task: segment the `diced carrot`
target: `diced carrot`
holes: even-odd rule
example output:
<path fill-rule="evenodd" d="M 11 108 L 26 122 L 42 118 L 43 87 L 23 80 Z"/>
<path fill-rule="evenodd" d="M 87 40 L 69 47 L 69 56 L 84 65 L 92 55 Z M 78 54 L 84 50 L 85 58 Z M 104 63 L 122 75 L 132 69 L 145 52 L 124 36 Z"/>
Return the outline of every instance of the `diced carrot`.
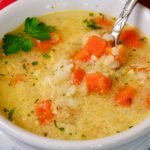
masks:
<path fill-rule="evenodd" d="M 36 112 L 36 116 L 37 116 L 41 124 L 46 124 L 50 122 L 53 118 L 54 114 L 53 116 L 52 109 L 52 102 L 49 100 L 45 100 L 41 101 L 41 102 L 37 104 L 35 112 Z"/>
<path fill-rule="evenodd" d="M 150 96 L 149 94 L 146 100 L 147 105 L 150 109 Z"/>
<path fill-rule="evenodd" d="M 95 23 L 101 26 L 108 27 L 112 27 L 113 24 L 112 20 L 109 19 L 104 17 L 96 17 L 95 19 Z"/>
<path fill-rule="evenodd" d="M 105 54 L 108 55 L 113 55 L 112 52 L 112 47 L 108 46 L 105 50 Z"/>
<path fill-rule="evenodd" d="M 14 86 L 17 84 L 26 80 L 26 78 L 25 74 L 20 73 L 16 73 L 18 74 L 15 74 L 13 78 L 11 79 L 10 83 L 13 87 Z"/>
<path fill-rule="evenodd" d="M 143 46 L 143 43 L 142 43 L 140 35 L 136 29 L 132 28 L 133 29 L 130 29 L 123 31 L 120 37 L 120 39 L 123 43 L 125 45 L 130 48 L 139 48 Z"/>
<path fill-rule="evenodd" d="M 91 36 L 90 36 L 87 42 L 84 47 L 85 51 L 86 49 L 87 51 L 88 52 L 92 55 L 94 55 L 98 58 L 102 56 L 104 53 L 107 46 L 107 41 L 106 41 L 100 37 L 99 37 L 95 35 Z"/>
<path fill-rule="evenodd" d="M 71 80 L 73 84 L 78 85 L 82 82 L 85 74 L 85 71 L 79 67 L 74 67 L 72 74 L 72 76 Z"/>
<path fill-rule="evenodd" d="M 124 64 L 126 62 L 127 58 L 125 47 L 123 45 L 119 45 L 118 47 L 119 51 L 119 54 L 115 56 L 115 58 L 120 64 Z"/>
<path fill-rule="evenodd" d="M 90 92 L 103 93 L 101 94 L 108 92 L 111 86 L 111 80 L 106 76 L 102 74 L 97 72 L 97 73 L 86 74 L 85 77 L 86 86 L 87 86 L 89 92 Z"/>
<path fill-rule="evenodd" d="M 34 38 L 33 37 L 33 41 L 35 45 L 35 46 L 37 49 L 38 50 L 42 52 L 46 53 L 50 51 L 52 47 L 53 46 L 57 44 L 61 41 L 61 37 L 60 34 L 54 32 L 49 34 L 51 34 L 51 36 L 50 40 L 41 41 Z"/>
<path fill-rule="evenodd" d="M 35 39 L 33 39 L 34 45 L 35 43 L 35 48 L 39 51 L 46 53 L 50 51 L 50 50 L 53 45 L 51 42 L 51 40 L 42 41 Z"/>
<path fill-rule="evenodd" d="M 90 60 L 91 56 L 91 54 L 88 54 L 90 53 L 83 49 L 78 52 L 73 56 L 73 60 L 78 61 L 84 62 L 88 62 Z"/>
<path fill-rule="evenodd" d="M 117 104 L 122 106 L 127 107 L 131 106 L 133 99 L 135 95 L 135 91 L 136 92 L 134 88 L 129 86 L 124 86 L 126 87 L 121 88 L 118 92 L 115 97 L 115 100 Z"/>

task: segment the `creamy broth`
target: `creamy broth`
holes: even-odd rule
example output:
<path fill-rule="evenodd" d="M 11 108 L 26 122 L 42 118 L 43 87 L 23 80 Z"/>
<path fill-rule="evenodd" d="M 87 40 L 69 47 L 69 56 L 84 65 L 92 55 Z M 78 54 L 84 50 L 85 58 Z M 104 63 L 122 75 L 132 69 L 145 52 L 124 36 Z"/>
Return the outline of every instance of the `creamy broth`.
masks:
<path fill-rule="evenodd" d="M 108 61 L 103 56 L 97 59 L 96 57 L 92 57 L 92 61 L 86 62 L 79 62 L 78 65 L 87 73 L 100 72 L 107 76 L 111 79 L 111 87 L 107 93 L 88 92 L 84 79 L 79 85 L 76 85 L 71 82 L 72 71 L 74 66 L 73 57 L 77 52 L 81 50 L 89 35 L 101 35 L 111 32 L 112 26 L 108 26 L 98 29 L 93 29 L 87 28 L 85 19 L 89 19 L 97 16 L 101 16 L 104 14 L 85 12 L 87 11 L 71 11 L 67 12 L 54 13 L 39 17 L 38 19 L 48 25 L 52 25 L 57 27 L 57 31 L 61 36 L 61 41 L 57 44 L 52 46 L 46 54 L 33 48 L 30 52 L 23 52 L 21 51 L 15 54 L 3 56 L 1 49 L 0 60 L 0 113 L 17 125 L 31 132 L 51 138 L 73 140 L 84 139 L 93 139 L 113 135 L 133 127 L 148 116 L 150 112 L 150 106 L 147 105 L 147 98 L 150 93 L 150 39 L 141 33 L 141 41 L 144 45 L 140 48 L 126 48 L 127 61 L 124 64 L 116 68 L 110 67 Z M 136 90 L 133 100 L 131 105 L 126 107 L 119 105 L 115 102 L 114 98 L 120 87 L 129 86 L 127 85 L 133 86 Z M 37 106 L 42 100 L 51 100 L 53 116 L 51 121 L 42 124 L 36 114 L 35 110 Z M 14 31 L 12 33 L 23 32 L 23 24 Z M 115 19 L 105 15 L 105 17 L 114 23 Z M 19 81 L 16 79 L 21 77 Z"/>

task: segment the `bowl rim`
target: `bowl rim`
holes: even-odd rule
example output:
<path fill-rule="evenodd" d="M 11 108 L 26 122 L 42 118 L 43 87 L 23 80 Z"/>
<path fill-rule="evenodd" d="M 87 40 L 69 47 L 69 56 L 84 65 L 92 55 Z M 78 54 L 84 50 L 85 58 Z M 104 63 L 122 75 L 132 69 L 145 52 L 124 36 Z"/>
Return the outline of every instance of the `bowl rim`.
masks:
<path fill-rule="evenodd" d="M 53 139 L 40 136 L 32 133 L 12 123 L 1 115 L 0 116 L 0 128 L 1 128 L 3 132 L 12 137 L 15 137 L 17 140 L 22 142 L 26 144 L 32 145 L 36 147 L 44 148 L 48 149 L 49 147 L 56 148 L 65 149 L 78 148 L 82 149 L 81 148 L 85 149 L 88 148 L 101 148 L 99 147 L 106 148 L 110 148 L 117 146 L 130 142 L 139 138 L 143 135 L 147 134 L 150 130 L 149 128 L 150 126 L 150 117 L 149 117 L 139 124 L 132 128 L 117 134 L 110 136 L 102 138 L 90 140 L 77 140 L 73 141 L 69 140 L 65 140 Z M 5 9 L 1 10 L 0 15 L 7 12 L 8 10 L 13 9 L 23 2 L 25 1 L 23 0 L 19 0 L 6 7 Z M 150 12 L 150 9 L 149 9 L 144 6 L 140 4 L 139 3 L 139 7 L 143 9 L 145 9 Z"/>
<path fill-rule="evenodd" d="M 149 133 L 150 131 L 149 126 L 150 128 L 150 117 L 145 120 L 139 124 L 132 128 L 117 134 L 110 136 L 97 139 L 87 140 L 77 140 L 73 141 L 69 140 L 65 140 L 53 139 L 40 136 L 30 132 L 14 124 L 5 118 L 1 115 L 0 116 L 0 127 L 2 131 L 12 138 L 14 138 L 14 137 L 19 141 L 32 146 L 40 148 L 46 148 L 48 149 L 49 147 L 56 148 L 64 149 L 79 148 L 103 148 L 114 148 L 112 147 L 123 145 L 130 142 L 135 140 Z"/>

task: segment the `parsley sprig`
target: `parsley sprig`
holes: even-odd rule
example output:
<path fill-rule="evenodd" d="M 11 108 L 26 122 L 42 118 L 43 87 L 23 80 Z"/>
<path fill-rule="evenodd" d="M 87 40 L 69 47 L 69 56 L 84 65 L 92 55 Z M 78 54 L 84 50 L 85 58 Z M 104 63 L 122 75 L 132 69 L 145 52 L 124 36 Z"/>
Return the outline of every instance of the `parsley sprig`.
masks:
<path fill-rule="evenodd" d="M 56 31 L 56 28 L 53 26 L 48 25 L 50 26 L 48 26 L 42 22 L 39 22 L 39 20 L 33 17 L 34 18 L 27 18 L 25 21 L 25 29 L 24 31 L 31 36 L 37 39 L 42 41 L 50 39 L 50 33 Z"/>
<path fill-rule="evenodd" d="M 4 52 L 6 55 L 13 54 L 14 54 L 20 51 L 21 50 L 23 50 L 25 52 L 31 51 L 30 50 L 34 45 L 34 44 L 31 39 L 25 37 L 21 35 L 6 34 L 3 39 L 3 46 Z"/>
<path fill-rule="evenodd" d="M 3 46 L 2 44 L 3 50 L 3 52 L 7 55 L 14 54 L 20 51 L 21 50 L 25 52 L 27 52 L 31 50 L 34 45 L 32 38 L 35 38 L 41 41 L 47 40 L 51 38 L 50 35 L 50 33 L 56 31 L 56 27 L 52 26 L 48 26 L 42 22 L 40 22 L 37 18 L 33 17 L 32 18 L 28 18 L 25 20 L 24 27 L 24 32 L 26 33 L 20 34 L 21 33 L 16 34 L 12 34 L 10 33 L 5 35 L 2 40 L 3 42 Z"/>

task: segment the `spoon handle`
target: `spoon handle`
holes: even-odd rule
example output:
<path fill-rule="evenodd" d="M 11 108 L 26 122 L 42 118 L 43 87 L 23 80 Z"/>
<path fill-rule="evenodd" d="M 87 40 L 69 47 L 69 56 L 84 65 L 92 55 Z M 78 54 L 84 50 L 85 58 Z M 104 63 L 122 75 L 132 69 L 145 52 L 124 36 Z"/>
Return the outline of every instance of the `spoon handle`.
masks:
<path fill-rule="evenodd" d="M 118 39 L 121 32 L 124 26 L 125 25 L 130 14 L 136 4 L 138 0 L 127 0 L 127 1 L 124 7 L 122 12 L 121 13 L 119 17 L 116 21 L 116 23 L 115 23 L 112 31 L 112 35 L 114 36 L 115 41 L 115 45 L 117 45 Z"/>

